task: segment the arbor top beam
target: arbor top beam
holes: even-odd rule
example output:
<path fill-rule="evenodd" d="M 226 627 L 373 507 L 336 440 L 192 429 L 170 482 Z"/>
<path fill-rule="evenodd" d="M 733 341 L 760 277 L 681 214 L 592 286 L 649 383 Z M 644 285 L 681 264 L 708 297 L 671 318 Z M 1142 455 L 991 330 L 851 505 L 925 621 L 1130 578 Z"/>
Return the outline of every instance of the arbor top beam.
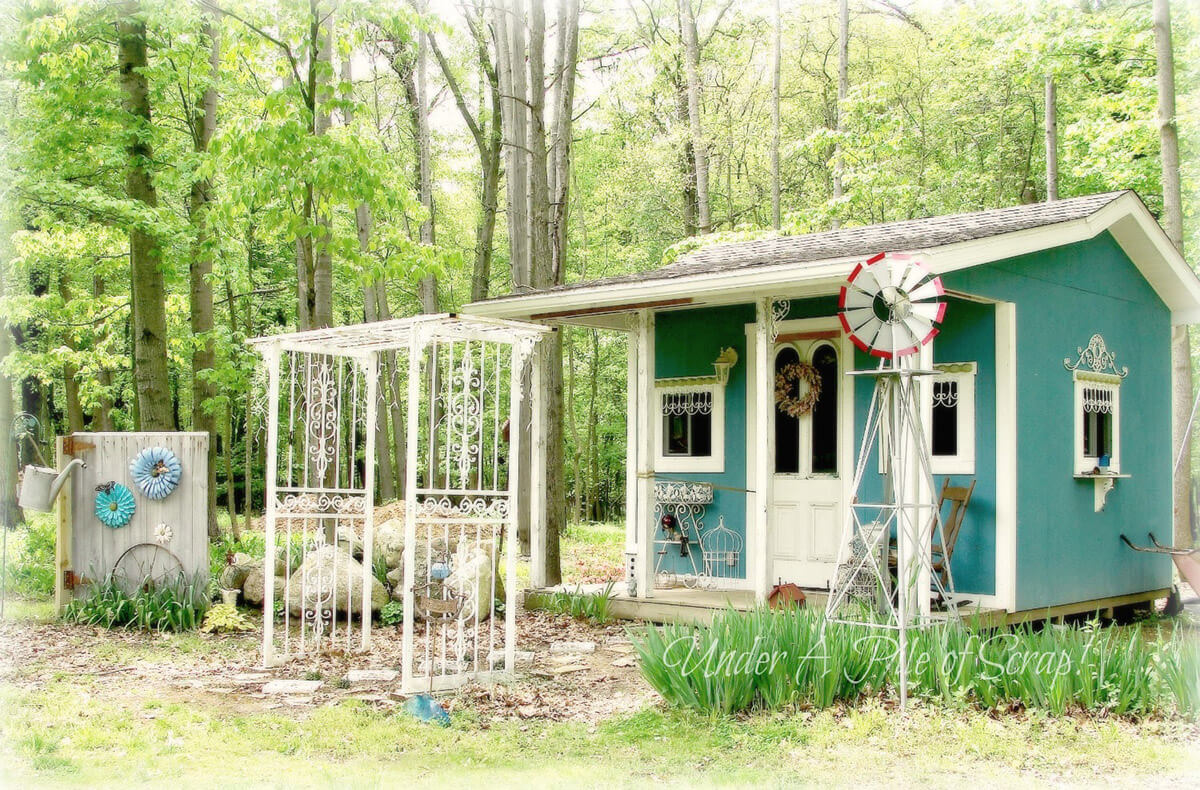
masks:
<path fill-rule="evenodd" d="M 248 345 L 263 350 L 271 348 L 339 356 L 360 356 L 373 352 L 407 349 L 414 339 L 419 343 L 465 340 L 488 341 L 511 345 L 521 342 L 534 342 L 555 330 L 540 324 L 511 320 L 444 313 L 349 325 L 273 335 L 246 340 Z"/>

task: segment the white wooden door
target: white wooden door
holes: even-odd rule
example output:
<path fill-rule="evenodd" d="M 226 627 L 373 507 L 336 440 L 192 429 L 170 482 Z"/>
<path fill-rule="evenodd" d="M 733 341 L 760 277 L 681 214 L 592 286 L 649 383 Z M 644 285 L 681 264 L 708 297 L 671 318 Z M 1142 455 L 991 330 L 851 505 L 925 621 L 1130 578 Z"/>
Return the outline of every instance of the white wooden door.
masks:
<path fill-rule="evenodd" d="M 789 339 L 783 335 L 774 348 L 773 360 L 776 374 L 797 363 L 812 365 L 821 381 L 820 397 L 808 413 L 795 417 L 773 409 L 774 446 L 772 500 L 769 516 L 771 543 L 770 583 L 791 582 L 805 587 L 826 588 L 833 577 L 845 510 L 844 478 L 848 471 L 844 435 L 849 429 L 845 391 L 843 345 L 838 336 L 827 333 L 812 333 Z"/>

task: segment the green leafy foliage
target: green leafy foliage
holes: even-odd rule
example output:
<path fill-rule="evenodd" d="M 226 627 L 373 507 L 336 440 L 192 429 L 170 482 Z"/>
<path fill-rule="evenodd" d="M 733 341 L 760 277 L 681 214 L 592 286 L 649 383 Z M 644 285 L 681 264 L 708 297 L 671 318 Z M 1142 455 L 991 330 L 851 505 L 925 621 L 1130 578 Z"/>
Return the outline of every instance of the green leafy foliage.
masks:
<path fill-rule="evenodd" d="M 566 614 L 576 619 L 590 621 L 596 624 L 607 624 L 612 618 L 610 611 L 615 583 L 610 581 L 602 591 L 586 593 L 578 586 L 574 592 L 560 591 L 551 594 L 545 606 L 546 610 L 561 614 Z"/>
<path fill-rule="evenodd" d="M 11 530 L 9 534 L 9 552 L 7 571 L 7 595 L 35 599 L 43 599 L 52 596 L 54 591 L 54 568 L 56 537 L 55 520 L 49 515 L 37 514 L 30 518 L 25 527 Z"/>
<path fill-rule="evenodd" d="M 986 709 L 1017 706 L 1040 709 L 1056 715 L 1083 710 L 1121 715 L 1200 715 L 1200 644 L 1179 634 L 1146 641 L 1139 632 L 1091 625 L 1079 628 L 1047 627 L 1039 631 L 1029 626 L 992 631 L 951 623 L 909 632 L 909 694 L 948 707 L 976 706 Z M 822 612 L 797 608 L 774 610 L 762 608 L 749 612 L 725 611 L 708 627 L 669 625 L 630 631 L 644 678 L 671 704 L 709 713 L 729 714 L 754 709 L 776 709 L 793 703 L 823 707 L 896 690 L 899 678 L 898 649 L 893 635 L 868 626 L 826 622 Z"/>
<path fill-rule="evenodd" d="M 184 580 L 174 583 L 155 584 L 147 580 L 130 593 L 126 583 L 111 578 L 93 584 L 85 597 L 69 602 L 62 616 L 67 621 L 107 628 L 125 628 L 160 632 L 193 630 L 199 626 L 209 604 L 207 580 L 201 579 L 190 582 Z"/>
<path fill-rule="evenodd" d="M 392 600 L 384 604 L 380 611 L 379 620 L 382 625 L 389 626 L 399 625 L 403 623 L 404 615 L 403 603 Z"/>
<path fill-rule="evenodd" d="M 250 620 L 235 605 L 222 603 L 213 606 L 205 613 L 201 630 L 210 633 L 234 633 L 252 631 L 254 627 Z"/>

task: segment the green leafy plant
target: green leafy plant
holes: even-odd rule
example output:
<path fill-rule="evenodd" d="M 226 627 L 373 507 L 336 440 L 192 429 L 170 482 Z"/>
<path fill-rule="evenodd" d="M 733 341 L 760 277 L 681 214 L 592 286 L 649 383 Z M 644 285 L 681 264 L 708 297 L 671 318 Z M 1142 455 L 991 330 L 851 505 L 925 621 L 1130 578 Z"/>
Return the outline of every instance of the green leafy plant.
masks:
<path fill-rule="evenodd" d="M 203 624 L 201 630 L 205 632 L 228 633 L 244 632 L 253 630 L 253 625 L 247 617 L 234 605 L 221 603 L 214 606 L 208 610 L 204 617 Z"/>
<path fill-rule="evenodd" d="M 385 603 L 380 611 L 379 618 L 381 624 L 387 626 L 394 626 L 402 623 L 404 618 L 403 603 L 396 601 L 389 601 Z"/>
<path fill-rule="evenodd" d="M 207 579 L 180 580 L 174 583 L 156 584 L 147 579 L 130 592 L 131 584 L 110 578 L 94 584 L 87 595 L 68 604 L 62 616 L 68 621 L 108 628 L 125 628 L 163 632 L 193 630 L 199 626 L 209 604 Z"/>
<path fill-rule="evenodd" d="M 609 582 L 603 591 L 588 593 L 583 592 L 581 586 L 577 586 L 573 592 L 561 591 L 553 593 L 547 603 L 546 609 L 553 612 L 569 615 L 576 619 L 587 620 L 597 624 L 604 624 L 610 622 L 612 618 L 610 610 L 615 582 Z"/>
<path fill-rule="evenodd" d="M 911 632 L 909 642 L 909 694 L 950 707 L 1020 707 L 1041 709 L 1055 715 L 1081 710 L 1127 715 L 1178 714 L 1191 717 L 1200 716 L 1200 647 L 1177 632 L 1168 637 L 1146 640 L 1137 630 L 1097 627 L 1036 629 L 1028 625 L 1012 629 L 985 630 L 970 624 L 946 624 Z M 825 707 L 895 690 L 899 681 L 898 649 L 892 635 L 866 625 L 827 622 L 819 611 L 758 609 L 750 612 L 724 611 L 707 627 L 671 625 L 630 630 L 643 676 L 669 703 L 710 713 L 728 714 L 753 709 L 775 709 L 796 703 Z"/>
<path fill-rule="evenodd" d="M 55 520 L 48 514 L 31 514 L 25 529 L 18 528 L 11 531 L 8 536 L 10 555 L 8 563 L 7 594 L 17 597 L 35 599 L 46 599 L 54 593 L 54 565 L 56 538 Z"/>

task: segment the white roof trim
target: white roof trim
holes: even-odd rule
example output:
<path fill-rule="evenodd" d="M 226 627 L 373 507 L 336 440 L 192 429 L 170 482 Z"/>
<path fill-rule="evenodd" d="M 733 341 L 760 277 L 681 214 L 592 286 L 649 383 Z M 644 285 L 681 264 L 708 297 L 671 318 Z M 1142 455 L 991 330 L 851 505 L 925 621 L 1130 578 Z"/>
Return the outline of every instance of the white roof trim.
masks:
<path fill-rule="evenodd" d="M 302 331 L 250 339 L 245 342 L 252 347 L 363 358 L 377 352 L 407 348 L 412 339 L 420 343 L 432 340 L 452 341 L 467 340 L 512 344 L 525 340 L 535 341 L 552 330 L 546 325 L 461 314 L 423 314 L 411 317 Z"/>
<path fill-rule="evenodd" d="M 1138 197 L 1130 191 L 1081 219 L 930 248 L 886 250 L 924 255 L 935 272 L 942 274 L 1089 239 L 1108 230 L 1171 312 L 1174 324 L 1200 323 L 1200 281 Z M 795 298 L 833 294 L 862 258 L 839 257 L 794 264 L 784 264 L 681 276 L 676 278 L 579 287 L 570 290 L 545 292 L 469 304 L 465 309 L 478 316 L 528 319 L 531 315 L 568 310 L 635 304 L 687 295 L 700 304 L 736 303 L 763 296 Z M 554 319 L 562 323 L 600 323 L 601 315 Z M 620 329 L 623 322 L 614 320 L 609 326 Z"/>

